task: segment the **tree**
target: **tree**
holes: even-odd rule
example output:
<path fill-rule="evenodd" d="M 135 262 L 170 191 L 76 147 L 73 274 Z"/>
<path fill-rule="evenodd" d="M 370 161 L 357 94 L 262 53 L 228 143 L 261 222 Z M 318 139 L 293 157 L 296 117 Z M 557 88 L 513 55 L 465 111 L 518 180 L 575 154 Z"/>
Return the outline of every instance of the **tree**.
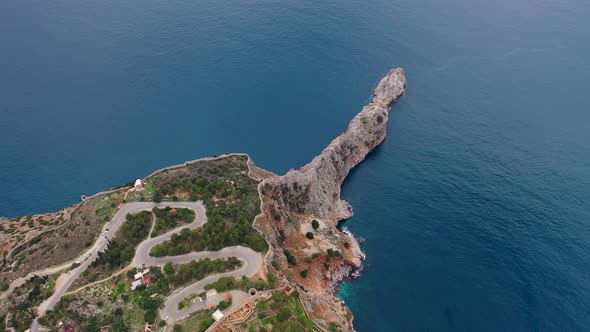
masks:
<path fill-rule="evenodd" d="M 306 268 L 304 271 L 303 269 L 300 273 L 301 277 L 306 278 L 308 273 L 308 271 Z"/>
<path fill-rule="evenodd" d="M 308 239 L 313 239 L 314 237 L 313 233 L 312 232 L 308 232 L 307 231 L 306 236 Z"/>
<path fill-rule="evenodd" d="M 335 254 L 334 250 L 331 248 L 330 247 L 327 251 L 329 257 L 333 257 Z"/>
<path fill-rule="evenodd" d="M 338 332 L 339 330 L 339 328 L 337 324 L 333 322 L 330 322 L 329 326 L 330 330 L 330 332 Z"/>
<path fill-rule="evenodd" d="M 298 264 L 297 263 L 297 261 L 295 257 L 291 254 L 289 250 L 285 249 L 284 252 L 285 255 L 289 264 L 294 265 Z"/>
<path fill-rule="evenodd" d="M 153 201 L 157 203 L 161 202 L 163 197 L 163 196 L 159 190 L 154 193 Z"/>
<path fill-rule="evenodd" d="M 317 230 L 319 227 L 319 223 L 318 221 L 314 219 L 312 222 L 312 225 L 313 229 Z"/>
<path fill-rule="evenodd" d="M 274 274 L 269 272 L 268 274 L 267 272 L 267 277 L 269 285 L 272 288 L 276 287 L 277 283 L 278 283 L 278 279 Z"/>
<path fill-rule="evenodd" d="M 174 273 L 174 271 L 173 264 L 171 262 L 167 262 L 164 266 L 164 272 L 166 275 L 170 275 Z"/>
<path fill-rule="evenodd" d="M 281 322 L 288 320 L 291 316 L 292 314 L 291 310 L 287 307 L 284 307 L 278 312 L 277 317 L 278 321 Z"/>

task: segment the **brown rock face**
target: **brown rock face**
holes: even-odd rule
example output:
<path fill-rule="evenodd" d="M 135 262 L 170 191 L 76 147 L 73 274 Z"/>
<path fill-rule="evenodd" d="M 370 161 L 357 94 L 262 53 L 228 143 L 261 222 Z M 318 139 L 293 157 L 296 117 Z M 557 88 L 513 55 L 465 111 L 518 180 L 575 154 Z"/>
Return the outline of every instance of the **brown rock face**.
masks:
<path fill-rule="evenodd" d="M 331 142 L 324 150 L 309 163 L 298 170 L 292 170 L 283 176 L 267 175 L 259 186 L 263 215 L 256 221 L 273 246 L 274 261 L 284 267 L 288 266 L 284 257 L 284 249 L 289 250 L 297 259 L 298 263 L 288 269 L 282 268 L 283 273 L 289 280 L 302 286 L 310 292 L 318 293 L 313 302 L 304 303 L 316 322 L 325 327 L 330 323 L 336 323 L 347 330 L 352 329 L 349 318 L 340 317 L 346 311 L 330 292 L 343 277 L 344 272 L 349 273 L 352 267 L 359 268 L 361 252 L 355 240 L 335 229 L 338 221 L 348 218 L 352 215 L 352 207 L 340 198 L 341 185 L 351 169 L 362 161 L 366 155 L 385 139 L 389 108 L 405 91 L 406 79 L 402 68 L 396 68 L 389 71 L 374 90 L 372 101 L 361 110 L 350 122 L 348 129 Z M 320 271 L 304 278 L 290 271 L 304 268 Z M 321 220 L 323 227 L 317 230 L 312 230 L 310 224 L 313 219 Z M 337 256 L 323 257 L 326 247 L 339 252 Z M 315 232 L 314 240 L 306 240 L 302 234 L 311 230 Z M 318 267 L 318 260 L 325 262 L 327 258 L 331 266 Z M 309 298 L 308 293 L 302 299 Z"/>

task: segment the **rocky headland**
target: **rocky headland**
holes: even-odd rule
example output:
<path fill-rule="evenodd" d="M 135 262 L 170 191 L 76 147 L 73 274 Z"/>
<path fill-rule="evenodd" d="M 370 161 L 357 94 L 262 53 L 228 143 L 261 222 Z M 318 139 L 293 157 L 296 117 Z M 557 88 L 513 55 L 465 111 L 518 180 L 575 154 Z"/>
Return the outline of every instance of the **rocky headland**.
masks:
<path fill-rule="evenodd" d="M 261 199 L 262 214 L 258 216 L 255 223 L 272 245 L 271 253 L 267 260 L 269 267 L 300 287 L 300 297 L 307 312 L 317 324 L 327 329 L 333 324 L 352 331 L 352 314 L 334 295 L 338 284 L 353 271 L 360 268 L 363 255 L 356 240 L 337 229 L 338 222 L 352 216 L 352 207 L 340 197 L 342 184 L 351 169 L 385 139 L 389 108 L 405 92 L 406 80 L 403 69 L 391 69 L 375 88 L 371 101 L 351 121 L 347 130 L 336 138 L 317 156 L 309 163 L 297 170 L 292 170 L 282 176 L 266 173 L 261 174 L 262 180 L 258 187 Z"/>

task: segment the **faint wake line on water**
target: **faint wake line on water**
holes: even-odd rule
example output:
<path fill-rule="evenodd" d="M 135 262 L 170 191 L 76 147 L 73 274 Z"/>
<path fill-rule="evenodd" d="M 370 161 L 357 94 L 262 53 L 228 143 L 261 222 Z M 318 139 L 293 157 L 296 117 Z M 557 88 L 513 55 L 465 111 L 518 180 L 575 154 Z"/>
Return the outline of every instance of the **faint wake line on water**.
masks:
<path fill-rule="evenodd" d="M 561 47 L 537 48 L 526 48 L 528 49 L 516 48 L 511 50 L 501 55 L 495 56 L 481 56 L 471 55 L 473 56 L 465 55 L 453 56 L 445 63 L 441 66 L 429 70 L 425 70 L 425 72 L 430 73 L 444 71 L 450 66 L 456 63 L 463 61 L 475 60 L 500 61 L 518 54 L 521 53 L 542 53 L 558 49 L 564 49 L 567 47 L 559 46 Z"/>

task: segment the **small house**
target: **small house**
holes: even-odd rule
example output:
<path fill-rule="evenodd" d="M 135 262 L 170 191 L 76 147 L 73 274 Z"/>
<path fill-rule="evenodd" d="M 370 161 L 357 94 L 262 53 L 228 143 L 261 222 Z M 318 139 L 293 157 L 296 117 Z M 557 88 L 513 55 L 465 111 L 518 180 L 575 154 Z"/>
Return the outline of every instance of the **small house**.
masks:
<path fill-rule="evenodd" d="M 144 190 L 143 189 L 144 187 L 141 179 L 137 179 L 135 182 L 134 187 L 136 191 Z"/>

